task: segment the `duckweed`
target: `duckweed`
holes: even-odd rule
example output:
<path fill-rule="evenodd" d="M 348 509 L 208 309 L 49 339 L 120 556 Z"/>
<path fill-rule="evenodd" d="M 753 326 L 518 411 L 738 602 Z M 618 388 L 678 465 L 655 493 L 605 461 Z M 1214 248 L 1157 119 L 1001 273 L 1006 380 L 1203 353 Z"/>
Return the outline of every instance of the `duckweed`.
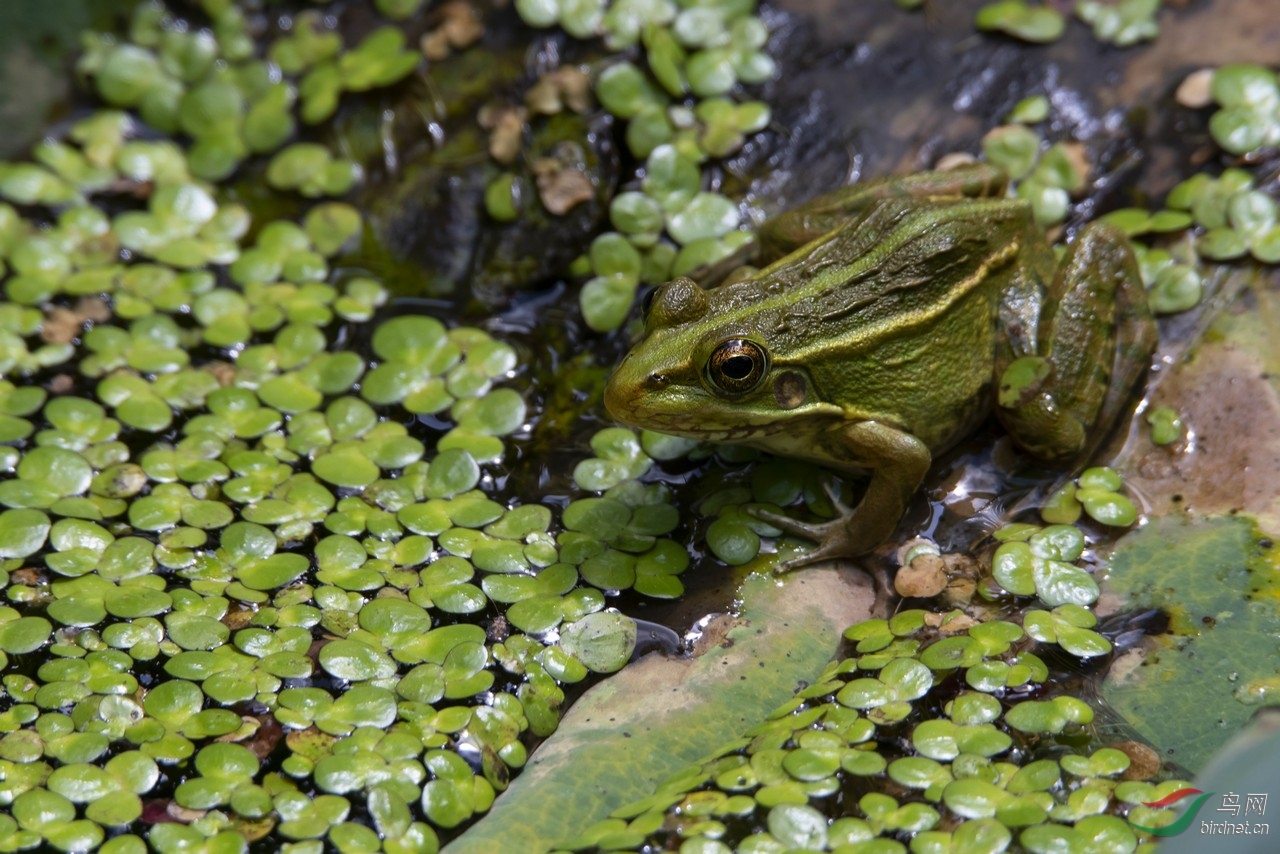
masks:
<path fill-rule="evenodd" d="M 341 200 L 305 203 L 296 220 L 256 223 L 217 183 L 252 163 L 270 188 L 306 198 L 343 194 L 363 177 L 356 165 L 293 136 L 335 110 L 340 93 L 393 84 L 417 67 L 398 29 L 373 30 L 352 52 L 326 19 L 305 12 L 266 52 L 299 84 L 295 90 L 254 59 L 245 20 L 232 5 L 206 2 L 212 29 L 190 28 L 158 4 L 139 7 L 127 42 L 94 37 L 81 61 L 104 109 L 33 152 L 34 161 L 0 167 L 0 195 L 34 210 L 0 207 L 8 302 L 0 306 L 0 437 L 20 445 L 5 451 L 0 485 L 0 556 L 9 604 L 0 608 L 4 690 L 13 699 L 0 724 L 7 733 L 3 762 L 35 763 L 25 774 L 4 766 L 6 798 L 16 805 L 5 840 L 84 849 L 113 832 L 141 828 L 147 843 L 160 851 L 184 846 L 238 847 L 273 832 L 278 839 L 325 840 L 342 850 L 429 850 L 438 844 L 432 827 L 453 827 L 483 812 L 526 757 L 520 738 L 556 728 L 565 684 L 625 664 L 637 640 L 634 621 L 605 609 L 593 584 L 671 598 L 683 591 L 678 575 L 689 565 L 688 551 L 665 537 L 679 522 L 664 487 L 643 487 L 635 481 L 651 464 L 633 432 L 607 430 L 595 441 L 596 462 L 582 467 L 582 496 L 560 514 L 548 507 L 495 502 L 486 493 L 529 409 L 518 390 L 505 386 L 518 369 L 512 347 L 478 330 L 404 312 L 378 324 L 367 355 L 327 351 L 346 323 L 371 320 L 388 292 L 376 278 L 335 273 L 335 261 L 363 232 L 360 213 Z M 174 807 L 208 813 L 183 826 L 138 824 L 161 784 L 171 779 Z M 633 291 L 640 272 L 628 261 L 637 251 L 619 235 L 603 240 L 594 253 L 607 275 L 623 275 Z M 75 395 L 52 396 L 21 377 L 74 361 L 86 385 Z M 50 304 L 81 299 L 65 312 L 74 338 L 30 348 Z M 758 74 L 762 30 L 741 31 L 726 47 L 745 75 Z M 89 204 L 110 187 L 137 189 L 138 202 L 107 215 Z M 136 850 L 144 836 L 122 832 L 106 844 L 112 850 Z M 279 741 L 289 746 L 278 772 L 259 759 Z M 178 141 L 139 139 L 139 118 Z M 500 613 L 504 628 L 491 639 L 479 621 Z M 367 808 L 372 829 L 349 819 L 355 803 Z M 429 445 L 416 415 L 441 425 Z M 459 757 L 475 749 L 487 758 L 475 768 Z"/>
<path fill-rule="evenodd" d="M 192 26 L 159 4 L 140 4 L 126 38 L 89 37 L 79 67 L 106 106 L 35 148 L 30 162 L 0 164 L 0 212 L 7 303 L 0 305 L 0 418 L 0 570 L 8 603 L 0 607 L 0 661 L 8 703 L 0 721 L 0 795 L 13 806 L 0 820 L 0 845 L 120 851 L 241 848 L 258 839 L 300 850 L 436 850 L 438 834 L 481 816 L 527 759 L 524 739 L 556 729 L 567 685 L 623 667 L 636 648 L 636 622 L 605 605 L 621 590 L 659 599 L 680 596 L 690 558 L 666 484 L 640 482 L 656 461 L 704 453 L 687 441 L 608 427 L 596 433 L 563 505 L 521 504 L 497 491 L 531 420 L 517 349 L 484 331 L 393 306 L 381 280 L 343 270 L 343 256 L 364 234 L 360 213 L 338 197 L 364 179 L 360 167 L 297 133 L 337 111 L 341 95 L 399 83 L 422 63 L 398 27 L 376 27 L 348 51 L 332 19 L 312 9 L 263 46 L 236 4 L 203 0 L 208 27 Z M 850 629 L 855 652 L 688 785 L 668 787 L 659 807 L 609 824 L 590 844 L 634 845 L 659 832 L 711 850 L 750 818 L 761 830 L 746 844 L 821 847 L 866 842 L 899 851 L 890 834 L 914 834 L 926 851 L 1008 844 L 1014 827 L 1027 847 L 1054 845 L 1058 837 L 1128 840 L 1106 789 L 1086 785 L 1124 770 L 1107 748 L 1021 767 L 1007 759 L 1037 736 L 1078 738 L 1091 712 L 1080 702 L 1014 703 L 1049 676 L 1035 646 L 1054 644 L 1083 659 L 1107 651 L 1080 599 L 1080 534 L 1059 524 L 1009 541 L 1032 555 L 1031 582 L 1011 569 L 1009 582 L 1055 608 L 953 632 L 918 610 Z M 646 174 L 610 204 L 612 228 L 589 247 L 582 310 L 593 329 L 613 329 L 624 321 L 638 287 L 722 258 L 748 241 L 736 204 L 705 189 L 704 164 L 733 154 L 771 119 L 767 106 L 744 93 L 776 72 L 754 4 L 516 2 L 524 20 L 636 51 L 597 69 L 596 96 L 626 123 L 625 140 Z M 748 563 L 777 531 L 749 513 L 801 503 L 820 516 L 833 510 L 815 468 L 763 462 L 713 485 L 691 524 L 725 563 Z M 1045 222 L 1081 179 L 1063 149 L 1016 132 L 1001 145 L 1026 161 L 1017 176 Z M 258 223 L 222 182 L 251 174 L 298 210 L 294 218 Z M 1119 484 L 1097 473 L 1082 477 L 1071 498 L 1097 518 L 1124 522 Z M 865 794 L 832 824 L 818 806 L 851 779 L 895 781 L 908 795 Z M 1262 258 L 1270 251 L 1266 206 L 1249 195 L 1226 207 Z M 932 702 L 947 716 L 919 722 L 882 756 L 872 739 Z M 379 320 L 366 353 L 328 350 L 369 319 Z M 519 193 L 499 179 L 489 207 L 506 216 Z M 46 369 L 67 370 L 75 393 L 49 396 Z M 62 340 L 34 343 L 57 311 L 71 328 Z M 378 2 L 387 18 L 411 16 L 419 2 Z M 167 802 L 172 822 L 143 818 Z M 723 450 L 730 466 L 755 454 Z M 141 138 L 143 124 L 173 139 Z M 668 808 L 698 822 L 666 822 Z"/>
<path fill-rule="evenodd" d="M 1223 66 L 1214 72 L 1211 83 L 1211 97 L 1221 108 L 1210 118 L 1210 131 L 1219 145 L 1232 154 L 1248 155 L 1280 143 L 1280 85 L 1273 71 L 1256 65 L 1238 64 Z"/>
<path fill-rule="evenodd" d="M 947 615 L 908 610 L 889 620 L 865 621 L 845 633 L 860 651 L 895 644 L 901 654 L 888 660 L 853 657 L 831 663 L 815 683 L 732 746 L 660 784 L 652 798 L 624 808 L 563 846 L 568 849 L 636 850 L 644 845 L 688 846 L 693 850 L 751 850 L 801 846 L 818 851 L 856 843 L 867 850 L 906 851 L 900 840 L 910 835 L 912 851 L 998 850 L 1017 840 L 1030 850 L 1057 845 L 1059 850 L 1093 850 L 1094 843 L 1132 851 L 1140 839 L 1119 815 L 1148 809 L 1110 779 L 1126 771 L 1130 760 L 1123 751 L 1100 745 L 1080 753 L 1080 739 L 1093 718 L 1092 708 L 1073 696 L 1060 696 L 1047 701 L 1013 700 L 1001 684 L 956 690 L 945 677 L 960 663 L 952 653 L 934 654 L 939 647 L 963 641 L 988 651 L 968 660 L 970 673 L 986 664 L 1031 660 L 1028 644 L 1055 642 L 1034 639 L 1013 623 L 991 622 L 946 632 Z M 909 733 L 902 732 L 897 716 L 876 715 L 893 702 L 928 703 L 935 694 L 947 695 L 942 716 L 916 723 Z M 1142 797 L 1172 791 L 1182 783 L 1170 781 L 1156 785 L 1140 784 Z M 858 791 L 832 820 L 830 795 Z M 1049 676 L 1041 663 L 1020 683 L 1033 687 Z M 898 797 L 865 787 L 877 779 L 894 784 Z M 1019 749 L 1039 758 L 1011 761 L 1011 753 Z"/>
<path fill-rule="evenodd" d="M 1228 262 L 1246 258 L 1265 264 L 1280 263 L 1280 228 L 1275 201 L 1267 194 L 1254 188 L 1251 174 L 1241 169 L 1231 167 L 1215 178 L 1200 172 L 1176 186 L 1166 198 L 1164 210 L 1153 212 L 1127 207 L 1102 217 L 1124 229 L 1130 236 L 1147 236 L 1155 245 L 1149 247 L 1135 242 L 1143 278 L 1148 286 L 1148 301 L 1156 313 L 1165 314 L 1188 310 L 1199 303 L 1205 290 L 1205 276 L 1201 271 L 1207 263 Z"/>
<path fill-rule="evenodd" d="M 705 191 L 700 165 L 710 159 L 729 157 L 740 149 L 748 136 L 765 128 L 771 116 L 767 105 L 757 100 L 737 100 L 744 85 L 764 83 L 776 74 L 775 62 L 764 50 L 769 31 L 754 13 L 755 2 L 683 7 L 668 0 L 575 3 L 567 0 L 534 0 L 516 3 L 516 11 L 533 27 L 559 26 L 576 39 L 600 36 L 615 51 L 639 43 L 644 62 L 613 61 L 603 65 L 595 76 L 595 95 L 610 113 L 626 122 L 625 139 L 633 156 L 648 160 L 642 192 L 630 190 L 615 197 L 609 212 L 614 231 L 598 237 L 585 261 L 591 275 L 581 290 L 580 305 L 590 328 L 607 332 L 625 321 L 640 282 L 655 284 L 723 257 L 749 238 L 740 231 L 736 205 L 721 195 Z M 487 199 L 491 213 L 499 220 L 510 216 L 512 195 L 509 181 L 492 183 Z M 686 189 L 674 197 L 664 187 L 676 174 Z"/>
<path fill-rule="evenodd" d="M 1146 414 L 1146 419 L 1151 428 L 1151 437 L 1154 444 L 1162 446 L 1174 444 L 1181 439 L 1185 431 L 1185 426 L 1180 416 L 1176 410 L 1168 406 L 1160 406 L 1154 408 Z"/>
<path fill-rule="evenodd" d="M 1060 38 L 1065 30 L 1065 19 L 1061 13 L 1049 6 L 1028 4 L 1022 0 L 1004 0 L 984 6 L 979 10 L 975 19 L 976 26 L 983 30 L 995 30 L 1022 40 L 1035 43 L 1053 42 Z"/>
<path fill-rule="evenodd" d="M 1091 26 L 1095 37 L 1100 41 L 1119 46 L 1130 46 L 1144 40 L 1155 39 L 1159 29 L 1156 17 L 1161 5 L 1160 0 L 1124 0 L 1116 4 L 1106 4 L 1092 0 L 1076 4 L 1075 14 L 1083 21 Z"/>

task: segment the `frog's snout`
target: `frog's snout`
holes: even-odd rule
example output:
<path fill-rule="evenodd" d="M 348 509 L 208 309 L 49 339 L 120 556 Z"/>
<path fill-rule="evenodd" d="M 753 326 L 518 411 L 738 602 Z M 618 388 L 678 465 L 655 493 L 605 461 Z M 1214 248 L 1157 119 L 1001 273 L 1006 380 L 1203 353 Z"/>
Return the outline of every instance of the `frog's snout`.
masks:
<path fill-rule="evenodd" d="M 623 375 L 629 357 L 623 360 L 614 370 L 609 377 L 604 390 L 604 400 L 605 408 L 610 417 L 619 421 L 627 421 L 630 407 L 630 396 L 626 393 Z"/>
<path fill-rule="evenodd" d="M 616 420 L 635 425 L 643 402 L 649 392 L 662 388 L 669 382 L 665 374 L 657 373 L 644 374 L 637 361 L 628 354 L 619 364 L 608 379 L 604 392 L 604 404 L 609 415 Z"/>

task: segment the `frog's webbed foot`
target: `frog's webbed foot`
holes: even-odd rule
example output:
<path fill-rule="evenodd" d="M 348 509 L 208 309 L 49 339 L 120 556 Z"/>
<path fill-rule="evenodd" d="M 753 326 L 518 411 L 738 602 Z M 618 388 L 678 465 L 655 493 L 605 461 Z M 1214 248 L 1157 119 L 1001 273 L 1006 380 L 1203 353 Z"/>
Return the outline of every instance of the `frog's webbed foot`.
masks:
<path fill-rule="evenodd" d="M 779 563 L 774 572 L 783 573 L 832 559 L 856 557 L 867 553 L 883 542 L 891 532 L 877 514 L 866 512 L 866 499 L 855 508 L 845 503 L 840 495 L 838 481 L 833 478 L 822 478 L 821 485 L 836 515 L 833 519 L 811 522 L 801 521 L 784 514 L 760 508 L 749 508 L 750 514 L 789 534 L 816 542 L 816 547 Z"/>
<path fill-rule="evenodd" d="M 856 509 L 844 503 L 834 478 L 821 478 L 821 485 L 836 514 L 834 519 L 818 522 L 807 522 L 798 520 L 784 514 L 760 508 L 749 508 L 748 512 L 753 516 L 789 534 L 813 541 L 818 544 L 816 548 L 806 551 L 779 564 L 775 571 L 783 573 L 829 559 L 857 555 L 875 546 L 861 548 L 859 543 L 851 543 L 849 529 L 856 514 Z"/>
<path fill-rule="evenodd" d="M 786 571 L 835 557 L 854 557 L 869 552 L 889 538 L 904 514 L 909 500 L 922 481 L 931 461 L 927 447 L 912 435 L 888 425 L 870 421 L 841 422 L 819 439 L 829 447 L 842 448 L 843 455 L 833 452 L 829 455 L 848 463 L 850 470 L 860 469 L 871 473 L 865 493 L 855 508 L 845 505 L 832 478 L 822 478 L 822 486 L 836 513 L 836 518 L 819 522 L 802 522 L 772 511 L 756 510 L 752 514 L 785 532 L 817 542 L 817 547 L 782 564 L 778 571 Z"/>
<path fill-rule="evenodd" d="M 856 511 L 844 503 L 840 496 L 836 482 L 830 479 L 823 479 L 822 486 L 838 517 L 824 522 L 805 522 L 762 508 L 749 508 L 748 513 L 789 534 L 811 540 L 818 544 L 816 548 L 802 552 L 776 565 L 774 572 L 780 574 L 832 559 L 845 558 L 853 560 L 874 582 L 875 598 L 871 611 L 872 616 L 886 616 L 891 613 L 891 607 L 896 598 L 890 574 L 883 562 L 855 560 L 855 556 L 874 548 L 878 541 L 865 549 L 851 541 L 849 521 Z"/>

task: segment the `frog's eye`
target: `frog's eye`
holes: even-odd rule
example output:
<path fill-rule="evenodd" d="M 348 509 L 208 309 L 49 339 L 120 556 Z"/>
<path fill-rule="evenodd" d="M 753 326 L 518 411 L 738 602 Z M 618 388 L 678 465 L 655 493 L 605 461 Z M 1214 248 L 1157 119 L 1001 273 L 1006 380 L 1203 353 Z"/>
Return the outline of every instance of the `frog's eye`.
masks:
<path fill-rule="evenodd" d="M 719 344 L 711 354 L 706 367 L 707 378 L 716 390 L 731 395 L 743 394 L 756 388 L 762 381 L 768 371 L 768 357 L 766 351 L 755 342 L 744 339 L 730 339 Z"/>
<path fill-rule="evenodd" d="M 646 319 L 649 317 L 651 309 L 654 303 L 656 295 L 662 286 L 651 288 L 644 296 L 642 300 L 642 318 Z"/>

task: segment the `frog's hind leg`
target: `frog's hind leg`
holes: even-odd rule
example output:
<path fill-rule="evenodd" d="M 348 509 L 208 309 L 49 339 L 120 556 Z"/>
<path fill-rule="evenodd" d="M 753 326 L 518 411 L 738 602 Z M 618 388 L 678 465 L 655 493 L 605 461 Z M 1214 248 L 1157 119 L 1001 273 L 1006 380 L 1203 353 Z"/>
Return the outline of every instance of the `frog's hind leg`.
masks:
<path fill-rule="evenodd" d="M 1097 448 L 1121 413 L 1136 383 L 1145 375 L 1158 337 L 1136 260 L 1125 236 L 1112 225 L 1091 222 L 1069 246 L 1048 289 L 1037 331 L 1036 355 L 1015 359 L 999 378 L 999 418 L 1018 443 L 1038 457 L 1052 461 L 1083 457 Z"/>

